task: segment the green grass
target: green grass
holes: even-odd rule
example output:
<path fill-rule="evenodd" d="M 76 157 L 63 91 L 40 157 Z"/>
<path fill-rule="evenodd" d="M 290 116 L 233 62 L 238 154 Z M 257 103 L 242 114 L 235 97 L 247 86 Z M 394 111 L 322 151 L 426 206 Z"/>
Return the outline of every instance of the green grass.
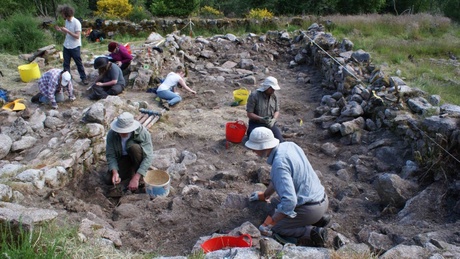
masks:
<path fill-rule="evenodd" d="M 460 105 L 460 93 L 458 89 L 460 82 L 460 68 L 455 66 L 449 58 L 448 52 L 460 58 L 460 27 L 445 17 L 423 14 L 399 16 L 385 15 L 339 16 L 329 16 L 321 19 L 326 20 L 331 20 L 334 24 L 331 31 L 332 35 L 339 41 L 344 38 L 350 39 L 355 45 L 354 50 L 362 49 L 370 53 L 375 64 L 388 64 L 390 76 L 397 70 L 403 72 L 401 76 L 409 86 L 419 88 L 430 94 L 439 94 L 442 98 L 442 102 Z M 409 56 L 413 57 L 412 61 Z"/>

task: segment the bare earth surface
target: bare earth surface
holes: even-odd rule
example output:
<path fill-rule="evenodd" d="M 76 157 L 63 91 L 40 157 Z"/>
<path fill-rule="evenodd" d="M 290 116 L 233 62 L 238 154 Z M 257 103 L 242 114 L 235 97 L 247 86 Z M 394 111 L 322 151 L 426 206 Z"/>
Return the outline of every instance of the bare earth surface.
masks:
<path fill-rule="evenodd" d="M 40 193 L 24 201 L 31 206 L 56 209 L 61 213 L 60 219 L 76 224 L 91 213 L 108 222 L 118 231 L 122 233 L 122 249 L 134 251 L 154 252 L 163 255 L 188 255 L 200 237 L 218 233 L 226 233 L 248 221 L 259 227 L 266 215 L 265 204 L 247 202 L 247 197 L 252 191 L 264 189 L 263 185 L 256 183 L 259 168 L 268 168 L 266 162 L 244 147 L 243 143 L 226 145 L 225 122 L 240 120 L 247 122 L 245 106 L 230 107 L 233 97 L 232 92 L 240 87 L 229 77 L 224 82 L 206 81 L 202 73 L 190 67 L 187 83 L 199 93 L 194 96 L 182 90 L 183 102 L 169 111 L 150 129 L 155 150 L 174 148 L 179 152 L 188 151 L 197 155 L 197 161 L 187 166 L 180 178 L 172 180 L 170 194 L 166 197 L 159 197 L 151 200 L 144 194 L 126 194 L 119 198 L 106 197 L 113 187 L 101 184 L 97 173 L 105 171 L 105 163 L 101 161 L 67 186 L 52 192 Z M 314 68 L 309 66 L 287 67 L 293 55 L 285 45 L 268 45 L 257 53 L 252 52 L 249 46 L 239 45 L 220 56 L 216 62 L 221 64 L 231 56 L 243 51 L 250 51 L 255 64 L 256 85 L 240 85 L 254 91 L 266 76 L 274 76 L 279 80 L 281 90 L 277 92 L 281 101 L 281 114 L 278 124 L 288 141 L 293 141 L 303 148 L 313 166 L 317 170 L 330 198 L 329 212 L 333 217 L 331 224 L 336 231 L 357 242 L 359 231 L 365 227 L 387 231 L 401 240 L 419 233 L 435 230 L 447 223 L 446 212 L 441 209 L 426 215 L 425 223 L 418 226 L 400 226 L 395 219 L 396 214 L 379 205 L 379 198 L 372 184 L 376 176 L 377 163 L 385 163 L 373 160 L 373 151 L 367 149 L 368 144 L 380 138 L 390 140 L 394 145 L 401 148 L 400 161 L 392 161 L 394 167 L 400 167 L 408 157 L 409 152 L 404 152 L 404 143 L 387 132 L 366 133 L 361 145 L 342 145 L 339 136 L 333 136 L 312 121 L 315 110 L 325 92 L 321 86 L 321 74 Z M 355 170 L 350 170 L 350 179 L 339 178 L 331 166 L 340 160 L 349 163 L 352 156 L 361 158 L 364 170 L 358 175 Z M 2 78 L 2 85 L 27 99 L 31 98 L 22 91 L 32 85 L 19 82 L 18 74 L 11 73 Z M 135 91 L 126 91 L 119 96 L 126 101 L 147 101 L 153 109 L 160 110 L 154 94 Z M 334 156 L 323 153 L 320 147 L 327 142 L 333 143 L 340 151 Z M 88 107 L 92 102 L 81 96 L 73 105 L 82 109 Z M 270 60 L 267 52 L 275 49 L 281 54 L 274 60 Z M 66 103 L 60 105 L 60 112 L 72 106 Z M 82 95 L 85 88 L 77 83 L 76 88 Z M 78 78 L 76 69 L 72 71 L 74 78 Z M 170 71 L 166 69 L 160 73 L 164 76 Z M 38 106 L 30 103 L 31 109 Z"/>

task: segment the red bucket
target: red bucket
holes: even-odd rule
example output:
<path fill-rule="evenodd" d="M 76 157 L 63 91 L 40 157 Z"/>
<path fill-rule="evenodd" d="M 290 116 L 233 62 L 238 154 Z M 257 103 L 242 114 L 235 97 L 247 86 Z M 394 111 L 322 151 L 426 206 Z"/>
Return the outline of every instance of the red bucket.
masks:
<path fill-rule="evenodd" d="M 233 143 L 241 143 L 243 139 L 246 132 L 247 128 L 246 124 L 242 121 L 238 120 L 238 121 L 231 122 L 227 122 L 226 125 L 226 140 Z"/>
<path fill-rule="evenodd" d="M 251 247 L 252 245 L 252 240 L 251 236 L 247 234 L 242 235 L 238 237 L 230 236 L 224 236 L 212 238 L 204 242 L 201 246 L 204 251 L 204 253 L 206 253 L 227 248 L 240 247 Z M 244 240 L 248 238 L 248 241 Z"/>

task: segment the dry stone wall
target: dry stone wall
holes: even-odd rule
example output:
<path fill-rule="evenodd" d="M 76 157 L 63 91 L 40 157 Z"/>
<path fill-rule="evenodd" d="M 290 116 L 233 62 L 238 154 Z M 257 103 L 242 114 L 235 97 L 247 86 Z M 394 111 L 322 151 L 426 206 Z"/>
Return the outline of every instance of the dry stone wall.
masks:
<path fill-rule="evenodd" d="M 314 63 L 321 71 L 324 77 L 323 87 L 330 90 L 331 94 L 323 96 L 320 106 L 316 108 L 317 114 L 316 122 L 329 129 L 332 133 L 341 134 L 343 143 L 350 144 L 359 143 L 362 130 L 374 131 L 383 128 L 389 128 L 406 140 L 415 158 L 428 159 L 435 152 L 440 156 L 452 158 L 452 153 L 459 153 L 460 131 L 458 126 L 460 122 L 460 106 L 449 104 L 441 104 L 441 97 L 437 95 L 431 95 L 415 87 L 410 87 L 400 77 L 391 75 L 384 71 L 384 66 L 373 65 L 371 55 L 363 50 L 353 50 L 353 43 L 347 39 L 340 41 L 336 40 L 330 33 L 326 33 L 320 25 L 314 24 L 305 31 L 300 32 L 295 40 L 304 46 L 291 62 L 291 66 L 298 65 L 298 61 Z M 454 168 L 459 163 L 451 159 Z"/>

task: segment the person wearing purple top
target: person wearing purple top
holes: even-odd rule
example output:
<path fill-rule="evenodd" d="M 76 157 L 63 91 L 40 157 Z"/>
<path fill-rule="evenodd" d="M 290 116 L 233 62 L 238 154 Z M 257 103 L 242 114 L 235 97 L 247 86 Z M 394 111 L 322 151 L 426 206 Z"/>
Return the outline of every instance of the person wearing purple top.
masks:
<path fill-rule="evenodd" d="M 126 47 L 122 44 L 120 44 L 116 42 L 110 42 L 108 45 L 108 50 L 110 53 L 111 61 L 115 63 L 120 67 L 122 71 L 125 71 L 129 66 L 130 65 L 133 58 Z"/>

